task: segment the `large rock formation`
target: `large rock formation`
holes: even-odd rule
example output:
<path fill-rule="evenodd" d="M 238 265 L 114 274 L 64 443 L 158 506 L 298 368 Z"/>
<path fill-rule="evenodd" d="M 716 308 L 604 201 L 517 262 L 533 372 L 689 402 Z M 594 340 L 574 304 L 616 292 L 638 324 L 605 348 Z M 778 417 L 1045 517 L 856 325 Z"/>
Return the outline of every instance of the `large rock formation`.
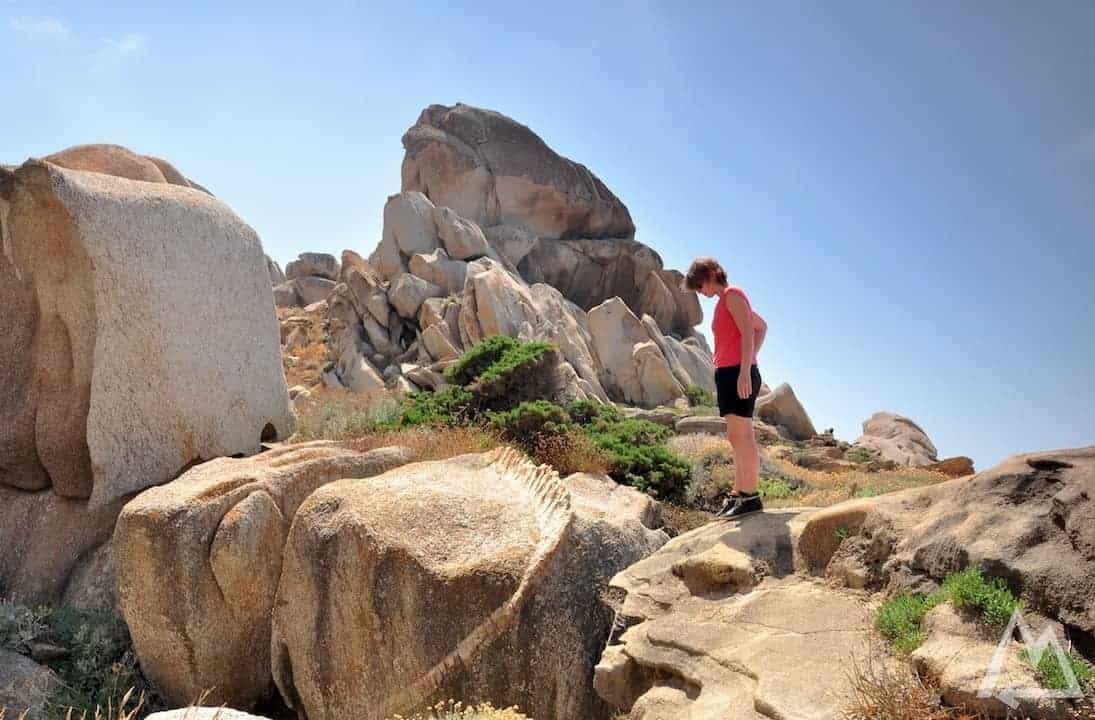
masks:
<path fill-rule="evenodd" d="M 283 544 L 298 508 L 310 494 L 323 485 L 344 478 L 368 478 L 410 461 L 409 451 L 390 447 L 362 454 L 320 442 L 285 446 L 245 459 L 220 458 L 197 466 L 167 485 L 144 491 L 124 507 L 114 532 L 114 554 L 120 605 L 144 673 L 176 704 L 185 704 L 212 688 L 208 701 L 248 708 L 272 690 L 270 655 L 270 616 L 281 571 Z"/>
<path fill-rule="evenodd" d="M 703 319 L 696 294 L 681 289 L 681 273 L 664 269 L 661 258 L 650 248 L 634 239 L 635 229 L 626 206 L 587 168 L 558 155 L 528 128 L 499 113 L 459 104 L 452 107 L 430 105 L 404 136 L 403 191 L 417 191 L 438 206 L 445 206 L 483 230 L 474 232 L 474 248 L 490 247 L 530 283 L 545 283 L 559 289 L 565 297 L 586 311 L 611 297 L 619 297 L 638 314 L 650 314 L 663 332 L 685 336 Z M 385 222 L 397 219 L 386 211 Z M 405 252 L 421 252 L 406 246 Z"/>
<path fill-rule="evenodd" d="M 652 406 L 681 397 L 689 384 L 714 389 L 710 351 L 693 328 L 703 318 L 696 294 L 681 289 L 682 274 L 664 269 L 657 253 L 633 239 L 634 229 L 625 205 L 585 168 L 555 154 L 532 131 L 497 113 L 459 105 L 453 108 L 430 106 L 405 136 L 403 191 L 387 198 L 381 240 L 367 261 L 347 250 L 334 288 L 318 288 L 316 297 L 329 292 L 330 348 L 335 363 L 325 382 L 364 393 L 403 392 L 417 385 L 404 370 L 431 379 L 472 344 L 495 333 L 552 342 L 563 352 L 558 372 L 571 397 L 613 398 Z M 628 316 L 603 322 L 608 332 L 635 338 L 630 345 L 596 351 L 586 311 L 615 298 Z M 306 304 L 295 278 L 274 289 L 279 305 Z"/>
<path fill-rule="evenodd" d="M 528 284 L 500 249 L 479 242 L 483 236 L 476 225 L 447 208 L 439 208 L 419 192 L 404 192 L 388 198 L 382 242 L 367 261 L 347 250 L 337 284 L 329 300 L 330 348 L 335 359 L 332 375 L 337 384 L 368 395 L 394 389 L 404 380 L 422 386 L 403 369 L 423 378 L 425 368 L 432 368 L 430 378 L 465 350 L 485 338 L 496 334 L 552 342 L 562 351 L 558 373 L 569 397 L 616 398 L 653 406 L 683 396 L 685 386 L 695 384 L 714 389 L 710 355 L 700 338 L 693 335 L 680 339 L 664 334 L 651 317 L 640 322 L 621 300 L 612 300 L 627 313 L 601 324 L 617 336 L 624 332 L 611 326 L 630 318 L 635 342 L 623 349 L 596 339 L 587 314 L 551 284 Z M 614 381 L 615 358 L 621 352 L 635 368 L 626 385 Z M 598 353 L 597 342 L 607 351 Z"/>
<path fill-rule="evenodd" d="M 883 460 L 888 460 L 903 466 L 925 466 L 938 462 L 937 450 L 925 432 L 911 419 L 894 413 L 877 412 L 862 423 L 863 434 L 854 444 L 876 451 Z"/>
<path fill-rule="evenodd" d="M 262 440 L 288 436 L 294 425 L 279 357 L 278 328 L 259 237 L 226 206 L 210 196 L 168 183 L 138 182 L 98 173 L 69 170 L 41 161 L 29 161 L 15 171 L 0 170 L 0 229 L 5 253 L 0 254 L 0 293 L 6 305 L 0 324 L 0 493 L 6 497 L 0 509 L 0 591 L 38 600 L 60 593 L 75 563 L 105 539 L 120 504 L 138 490 L 168 481 L 191 463 L 218 456 L 256 453 Z"/>
<path fill-rule="evenodd" d="M 508 225 L 522 226 L 536 235 L 554 239 L 566 237 L 633 237 L 635 229 L 626 206 L 588 169 L 555 153 L 533 131 L 499 113 L 460 104 L 450 107 L 431 104 L 404 135 L 403 190 L 419 190 L 438 204 L 450 207 L 479 226 Z"/>
<path fill-rule="evenodd" d="M 273 657 L 276 683 L 291 706 L 314 720 L 350 717 L 377 720 L 418 711 L 447 698 L 477 698 L 502 706 L 517 705 L 532 717 L 571 720 L 608 718 L 609 708 L 592 694 L 589 679 L 612 618 L 596 601 L 611 575 L 647 555 L 666 539 L 656 530 L 657 506 L 650 499 L 601 477 L 576 475 L 563 481 L 547 466 L 535 467 L 512 449 L 405 466 L 365 482 L 335 482 L 315 492 L 298 511 L 286 547 L 285 562 L 274 611 Z"/>

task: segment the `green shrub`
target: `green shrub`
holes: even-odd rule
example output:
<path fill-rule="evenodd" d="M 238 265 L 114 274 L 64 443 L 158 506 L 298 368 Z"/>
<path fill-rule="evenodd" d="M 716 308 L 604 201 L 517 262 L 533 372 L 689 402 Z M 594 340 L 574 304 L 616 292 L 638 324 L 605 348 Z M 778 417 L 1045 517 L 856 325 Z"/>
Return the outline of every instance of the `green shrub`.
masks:
<path fill-rule="evenodd" d="M 635 487 L 664 499 L 678 500 L 683 494 L 692 470 L 689 463 L 668 449 L 663 443 L 671 433 L 669 429 L 648 421 L 632 419 L 613 421 L 599 419 L 587 428 L 587 432 L 596 446 L 606 452 L 610 468 L 608 473 L 618 482 Z"/>
<path fill-rule="evenodd" d="M 44 634 L 46 630 L 44 619 L 48 614 L 48 610 L 44 608 L 33 609 L 5 601 L 0 601 L 0 649 L 16 652 L 25 652 L 27 645 Z"/>
<path fill-rule="evenodd" d="M 433 424 L 452 425 L 473 421 L 476 415 L 475 400 L 471 393 L 464 388 L 450 385 L 436 391 L 422 391 L 413 393 L 407 398 L 406 403 L 398 419 L 397 424 L 404 427 L 409 426 Z"/>
<path fill-rule="evenodd" d="M 910 653 L 922 644 L 926 635 L 923 625 L 923 620 L 927 613 L 945 599 L 941 594 L 935 594 L 928 596 L 921 594 L 900 594 L 884 602 L 880 608 L 876 620 L 876 627 L 884 637 L 890 640 L 895 651 L 900 654 Z"/>
<path fill-rule="evenodd" d="M 858 463 L 867 463 L 878 459 L 877 452 L 866 447 L 853 445 L 847 448 L 844 452 L 844 459 Z"/>
<path fill-rule="evenodd" d="M 85 711 L 88 717 L 93 717 L 97 708 L 133 709 L 119 707 L 125 694 L 132 688 L 147 692 L 147 685 L 141 677 L 125 624 L 110 611 L 66 607 L 54 608 L 46 607 L 30 608 L 0 601 L 0 648 L 26 654 L 30 642 L 42 642 L 65 648 L 69 653 L 64 657 L 44 662 L 62 681 L 48 699 L 46 713 L 49 718 L 63 719 L 72 707 L 72 717 L 80 717 Z M 131 706 L 138 702 L 137 697 L 131 697 Z"/>
<path fill-rule="evenodd" d="M 674 454 L 663 445 L 628 446 L 612 443 L 604 444 L 595 440 L 596 445 L 607 452 L 610 466 L 609 475 L 619 483 L 630 485 L 662 499 L 675 500 L 680 498 L 690 475 L 688 463 Z"/>
<path fill-rule="evenodd" d="M 591 400 L 575 400 L 569 402 L 564 406 L 572 421 L 576 424 L 583 426 L 588 426 L 600 421 L 615 422 L 623 419 L 619 410 L 615 405 Z"/>
<path fill-rule="evenodd" d="M 1049 689 L 1058 690 L 1066 690 L 1071 689 L 1071 683 L 1055 652 L 1048 646 L 1043 652 L 1037 663 L 1034 663 L 1031 654 L 1027 648 L 1023 648 L 1020 652 L 1020 658 L 1034 669 L 1042 686 Z M 1064 656 L 1074 678 L 1082 690 L 1092 689 L 1093 673 L 1092 666 L 1076 653 L 1067 651 Z"/>
<path fill-rule="evenodd" d="M 450 383 L 462 386 L 466 386 L 479 377 L 487 368 L 501 359 L 504 354 L 519 347 L 522 343 L 514 338 L 503 335 L 496 335 L 488 338 L 478 343 L 463 353 L 454 364 L 445 371 L 445 379 Z"/>
<path fill-rule="evenodd" d="M 999 578 L 990 580 L 985 578 L 979 568 L 970 568 L 965 571 L 948 576 L 944 581 L 943 592 L 950 601 L 958 608 L 976 612 L 983 623 L 991 627 L 1000 627 L 1007 624 L 1016 610 L 1022 607 L 1023 603 L 1012 594 L 1004 580 Z"/>
<path fill-rule="evenodd" d="M 697 405 L 699 406 L 692 406 L 691 411 L 691 415 L 699 417 L 712 417 L 719 416 L 718 408 L 714 406 Z"/>
<path fill-rule="evenodd" d="M 46 621 L 49 628 L 48 639 L 71 651 L 68 657 L 47 664 L 65 681 L 51 702 L 57 716 L 62 716 L 69 707 L 76 709 L 75 716 L 86 709 L 91 716 L 97 707 L 117 706 L 119 700 L 129 689 L 142 684 L 126 627 L 118 618 L 108 611 L 63 607 L 52 611 Z"/>
<path fill-rule="evenodd" d="M 664 426 L 645 420 L 636 419 L 608 420 L 602 418 L 593 423 L 587 428 L 596 443 L 601 437 L 608 438 L 615 442 L 639 446 L 663 443 L 673 433 L 670 429 Z"/>
<path fill-rule="evenodd" d="M 690 406 L 694 407 L 699 406 L 713 406 L 715 403 L 715 399 L 712 393 L 703 387 L 696 385 L 690 385 L 684 390 Z"/>
<path fill-rule="evenodd" d="M 759 479 L 758 486 L 758 491 L 762 498 L 767 499 L 786 499 L 794 496 L 799 490 L 792 485 L 782 476 L 764 476 Z"/>
<path fill-rule="evenodd" d="M 524 401 L 541 399 L 554 400 L 559 394 L 558 378 L 553 369 L 559 358 L 553 346 L 543 342 L 523 342 L 507 336 L 496 335 L 486 339 L 468 350 L 444 373 L 448 382 L 464 387 L 471 392 L 482 409 L 509 410 Z"/>
<path fill-rule="evenodd" d="M 543 436 L 564 434 L 571 429 L 570 417 L 562 407 L 545 400 L 524 401 L 512 410 L 489 413 L 488 418 L 491 426 L 505 439 L 530 448 L 534 446 Z"/>
<path fill-rule="evenodd" d="M 854 496 L 858 498 L 865 498 L 874 497 L 883 494 L 883 490 L 870 485 L 865 485 L 856 489 Z"/>

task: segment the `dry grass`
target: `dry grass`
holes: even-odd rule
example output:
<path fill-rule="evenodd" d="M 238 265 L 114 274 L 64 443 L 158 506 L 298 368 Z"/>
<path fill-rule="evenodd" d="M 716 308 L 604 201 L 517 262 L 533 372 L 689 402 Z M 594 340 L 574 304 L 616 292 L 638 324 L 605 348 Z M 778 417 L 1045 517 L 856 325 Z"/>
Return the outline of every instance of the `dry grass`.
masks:
<path fill-rule="evenodd" d="M 578 472 L 605 474 L 609 473 L 610 463 L 607 454 L 595 445 L 589 437 L 577 431 L 561 435 L 547 435 L 537 440 L 528 452 L 535 462 L 550 465 L 563 477 Z"/>
<path fill-rule="evenodd" d="M 952 479 L 942 473 L 918 468 L 907 468 L 874 472 L 855 471 L 836 473 L 804 469 L 785 459 L 773 459 L 762 454 L 762 461 L 765 467 L 790 480 L 793 485 L 801 486 L 802 490 L 789 498 L 771 501 L 770 505 L 774 507 L 787 506 L 801 506 L 824 507 L 858 497 L 868 497 L 911 488 L 930 485 Z"/>
<path fill-rule="evenodd" d="M 323 369 L 328 360 L 329 352 L 326 343 L 325 320 L 321 313 L 305 312 L 303 308 L 277 308 L 278 322 L 283 322 L 291 317 L 305 317 L 309 322 L 303 325 L 307 339 L 304 345 L 289 351 L 282 349 L 283 361 L 287 385 L 291 387 L 298 385 L 310 387 L 320 382 Z M 289 360 L 290 355 L 296 360 Z"/>
<path fill-rule="evenodd" d="M 478 426 L 429 427 L 423 426 L 387 431 L 371 432 L 340 440 L 341 445 L 362 452 L 384 447 L 399 446 L 410 448 L 418 460 L 440 460 L 470 453 L 484 452 L 506 444 L 496 435 Z"/>
<path fill-rule="evenodd" d="M 732 462 L 733 456 L 733 448 L 725 438 L 704 434 L 687 434 L 672 436 L 667 442 L 668 448 L 689 462 L 699 461 L 707 457 L 718 456 L 725 458 L 728 462 Z"/>
<path fill-rule="evenodd" d="M 288 442 L 302 442 L 319 439 L 340 440 L 371 433 L 377 423 L 393 418 L 399 411 L 399 403 L 392 398 L 372 399 L 341 389 L 331 389 L 320 386 L 311 391 L 311 396 L 297 407 L 298 419 L 296 432 Z"/>
<path fill-rule="evenodd" d="M 462 702 L 450 701 L 437 704 L 425 714 L 417 714 L 411 717 L 396 715 L 388 720 L 530 720 L 527 716 L 520 713 L 516 707 L 500 709 L 496 708 L 489 702 L 466 707 Z"/>
<path fill-rule="evenodd" d="M 842 708 L 842 717 L 846 720 L 984 720 L 984 716 L 959 709 L 946 707 L 941 704 L 937 690 L 923 681 L 908 664 L 885 657 L 877 650 L 872 648 L 863 661 L 852 657 L 850 668 L 847 672 L 851 688 L 851 695 Z"/>

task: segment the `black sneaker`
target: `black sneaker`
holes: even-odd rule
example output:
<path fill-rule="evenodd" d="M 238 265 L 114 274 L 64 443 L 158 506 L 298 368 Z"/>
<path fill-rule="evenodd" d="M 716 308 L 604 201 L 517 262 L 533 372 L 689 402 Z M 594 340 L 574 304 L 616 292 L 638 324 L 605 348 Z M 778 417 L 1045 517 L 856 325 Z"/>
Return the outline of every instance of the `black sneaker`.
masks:
<path fill-rule="evenodd" d="M 759 512 L 763 510 L 763 504 L 759 494 L 753 493 L 732 496 L 728 503 L 719 513 L 717 517 L 727 519 L 736 519 L 754 513 Z"/>
<path fill-rule="evenodd" d="M 723 502 L 719 510 L 715 514 L 716 517 L 723 517 L 738 503 L 741 495 L 729 494 Z"/>

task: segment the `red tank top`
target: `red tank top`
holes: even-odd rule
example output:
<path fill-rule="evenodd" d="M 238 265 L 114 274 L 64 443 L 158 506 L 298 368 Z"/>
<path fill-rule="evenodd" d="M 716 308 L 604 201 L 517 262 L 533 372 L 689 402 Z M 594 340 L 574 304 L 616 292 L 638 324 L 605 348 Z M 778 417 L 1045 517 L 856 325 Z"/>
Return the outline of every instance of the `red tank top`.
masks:
<path fill-rule="evenodd" d="M 715 308 L 712 324 L 712 330 L 715 348 L 714 352 L 713 363 L 716 368 L 734 366 L 742 363 L 741 352 L 741 342 L 742 334 L 728 308 L 725 299 L 727 293 L 739 294 L 744 301 L 751 315 L 752 309 L 746 293 L 740 287 L 728 286 L 721 294 Z M 754 354 L 751 364 L 756 364 L 756 352 L 754 344 Z"/>

